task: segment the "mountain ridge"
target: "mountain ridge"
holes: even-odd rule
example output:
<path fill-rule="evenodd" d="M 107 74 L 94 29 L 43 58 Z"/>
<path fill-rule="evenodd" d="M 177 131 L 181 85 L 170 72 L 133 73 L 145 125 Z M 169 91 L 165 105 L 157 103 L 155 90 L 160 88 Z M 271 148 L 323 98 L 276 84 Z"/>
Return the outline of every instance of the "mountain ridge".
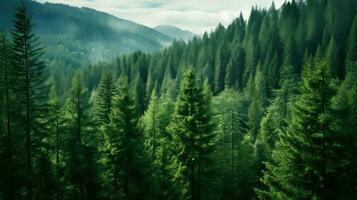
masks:
<path fill-rule="evenodd" d="M 163 25 L 159 25 L 155 27 L 154 28 L 154 29 L 164 34 L 169 36 L 174 39 L 181 39 L 185 41 L 188 41 L 193 38 L 193 37 L 197 35 L 188 30 L 184 30 L 178 27 L 171 25 L 165 24 L 161 24 Z"/>

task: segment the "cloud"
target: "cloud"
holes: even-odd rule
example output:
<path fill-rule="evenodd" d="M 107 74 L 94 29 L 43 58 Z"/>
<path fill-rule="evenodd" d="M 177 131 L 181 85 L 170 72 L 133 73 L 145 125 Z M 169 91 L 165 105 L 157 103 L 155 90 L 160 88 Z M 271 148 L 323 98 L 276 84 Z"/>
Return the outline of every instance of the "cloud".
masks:
<path fill-rule="evenodd" d="M 145 2 L 144 3 L 144 7 L 147 8 L 158 8 L 162 6 L 163 4 L 163 3 L 151 1 L 147 1 Z"/>
<path fill-rule="evenodd" d="M 242 12 L 245 18 L 248 18 L 252 6 L 257 6 L 261 8 L 265 8 L 270 6 L 273 0 L 169 0 L 171 1 L 163 0 L 89 0 L 38 0 L 41 2 L 50 2 L 61 3 L 81 7 L 89 7 L 112 14 L 120 18 L 126 19 L 152 27 L 162 24 L 168 24 L 172 25 L 201 34 L 205 31 L 210 31 L 220 23 L 227 25 Z M 274 0 L 277 7 L 278 7 L 286 0 Z"/>

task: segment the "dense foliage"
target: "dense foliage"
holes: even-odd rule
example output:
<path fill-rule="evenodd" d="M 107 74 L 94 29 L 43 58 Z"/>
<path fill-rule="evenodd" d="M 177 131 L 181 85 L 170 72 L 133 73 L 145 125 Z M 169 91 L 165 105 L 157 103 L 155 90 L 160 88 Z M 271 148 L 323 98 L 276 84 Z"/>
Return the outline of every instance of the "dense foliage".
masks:
<path fill-rule="evenodd" d="M 69 76 L 65 68 L 54 73 L 41 61 L 43 49 L 32 30 L 32 22 L 26 6 L 22 5 L 16 11 L 11 37 L 0 34 L 0 199 L 201 199 L 357 199 L 356 169 L 357 135 L 355 130 L 357 123 L 357 2 L 353 0 L 308 0 L 285 2 L 279 10 L 273 4 L 268 10 L 252 8 L 249 20 L 245 21 L 241 15 L 226 28 L 220 25 L 211 33 L 207 33 L 188 42 L 177 41 L 163 50 L 155 53 L 138 52 L 120 56 L 113 62 L 94 64 L 74 70 Z"/>

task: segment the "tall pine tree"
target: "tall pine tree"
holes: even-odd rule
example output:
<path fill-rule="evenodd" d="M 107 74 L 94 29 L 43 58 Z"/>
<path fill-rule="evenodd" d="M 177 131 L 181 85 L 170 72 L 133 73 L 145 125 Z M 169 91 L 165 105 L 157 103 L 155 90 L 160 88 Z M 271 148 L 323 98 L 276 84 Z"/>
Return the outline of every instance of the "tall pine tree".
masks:
<path fill-rule="evenodd" d="M 176 104 L 176 109 L 171 123 L 169 127 L 169 131 L 175 138 L 177 142 L 177 148 L 178 158 L 181 166 L 179 167 L 182 177 L 184 185 L 183 192 L 183 198 L 195 200 L 201 199 L 201 189 L 202 174 L 206 165 L 209 153 L 212 148 L 214 138 L 212 116 L 210 108 L 210 99 L 209 94 L 203 90 L 202 86 L 197 82 L 196 77 L 192 69 L 189 69 L 185 74 L 181 84 L 179 95 Z"/>
<path fill-rule="evenodd" d="M 37 170 L 34 166 L 41 165 L 41 161 L 48 160 L 46 153 L 47 148 L 44 142 L 46 137 L 45 124 L 47 120 L 45 115 L 47 107 L 48 89 L 46 85 L 45 64 L 41 61 L 42 51 L 42 47 L 38 41 L 38 37 L 32 33 L 32 23 L 28 9 L 24 1 L 16 11 L 14 18 L 14 27 L 11 32 L 12 36 L 11 51 L 12 56 L 11 63 L 14 73 L 13 87 L 17 101 L 17 108 L 21 112 L 17 112 L 17 120 L 20 126 L 16 129 L 26 138 L 25 146 L 26 172 L 26 195 L 29 200 L 34 199 L 34 182 L 42 176 L 41 171 Z M 42 190 L 37 187 L 37 195 L 41 196 Z"/>

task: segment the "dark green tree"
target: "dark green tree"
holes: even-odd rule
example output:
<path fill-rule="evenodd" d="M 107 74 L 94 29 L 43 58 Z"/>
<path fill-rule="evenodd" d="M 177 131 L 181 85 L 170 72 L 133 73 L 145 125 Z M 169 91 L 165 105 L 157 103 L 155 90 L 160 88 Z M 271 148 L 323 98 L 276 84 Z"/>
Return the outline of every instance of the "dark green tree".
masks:
<path fill-rule="evenodd" d="M 212 149 L 214 136 L 213 129 L 214 125 L 212 120 L 212 116 L 210 108 L 210 98 L 207 92 L 208 88 L 207 87 L 204 91 L 201 85 L 197 82 L 196 77 L 192 69 L 189 69 L 185 74 L 181 84 L 179 95 L 176 103 L 176 107 L 172 122 L 169 127 L 169 131 L 174 137 L 177 142 L 177 146 L 178 160 L 180 161 L 180 165 L 179 169 L 183 179 L 184 187 L 182 193 L 184 199 L 201 199 L 201 183 L 205 165 L 208 161 L 208 155 Z"/>
<path fill-rule="evenodd" d="M 268 189 L 262 191 L 258 191 L 258 194 L 261 199 L 305 199 L 315 198 L 319 199 L 328 197 L 328 166 L 329 138 L 333 133 L 330 128 L 331 119 L 330 106 L 330 100 L 333 94 L 333 90 L 331 86 L 331 79 L 327 71 L 327 63 L 316 63 L 309 59 L 305 64 L 302 77 L 303 81 L 296 101 L 292 113 L 292 118 L 288 120 L 288 126 L 286 130 L 280 131 L 279 138 L 275 149 L 273 150 L 272 161 L 266 164 L 267 169 L 262 180 Z"/>
<path fill-rule="evenodd" d="M 21 112 L 17 112 L 16 117 L 20 127 L 16 128 L 26 139 L 25 145 L 26 163 L 26 195 L 29 200 L 34 199 L 34 190 L 36 193 L 36 198 L 41 198 L 43 191 L 41 191 L 40 185 L 34 183 L 40 180 L 43 171 L 33 167 L 43 164 L 47 158 L 46 157 L 47 146 L 45 140 L 46 136 L 45 125 L 47 120 L 45 115 L 47 108 L 48 88 L 46 84 L 45 64 L 41 60 L 42 52 L 42 48 L 35 34 L 32 33 L 32 24 L 28 9 L 24 1 L 17 9 L 14 18 L 14 27 L 11 32 L 12 36 L 12 42 L 10 47 L 12 56 L 11 63 L 14 72 L 13 89 L 17 102 L 17 109 Z"/>
<path fill-rule="evenodd" d="M 105 73 L 104 73 L 100 84 L 97 92 L 96 101 L 96 113 L 99 123 L 103 123 L 106 124 L 110 123 L 110 121 L 109 116 L 112 109 L 113 99 L 114 94 L 115 95 L 116 91 L 116 87 L 114 79 L 112 74 L 108 72 L 107 72 Z"/>
<path fill-rule="evenodd" d="M 155 191 L 151 190 L 154 186 L 150 176 L 152 167 L 145 150 L 143 133 L 138 124 L 138 115 L 132 93 L 130 92 L 127 78 L 121 77 L 119 81 L 118 94 L 114 96 L 114 99 L 112 111 L 110 115 L 110 123 L 104 127 L 103 131 L 105 136 L 104 147 L 105 163 L 108 167 L 105 173 L 107 182 L 108 196 L 109 199 L 155 199 L 154 196 Z"/>
<path fill-rule="evenodd" d="M 66 164 L 67 178 L 71 186 L 71 198 L 86 199 L 96 199 L 98 194 L 97 190 L 99 186 L 93 187 L 98 178 L 95 171 L 96 169 L 96 163 L 92 162 L 95 160 L 95 154 L 92 152 L 96 150 L 91 144 L 93 139 L 92 135 L 93 127 L 92 128 L 93 121 L 90 116 L 88 110 L 90 106 L 88 102 L 88 94 L 83 85 L 83 81 L 80 74 L 78 72 L 73 79 L 68 101 L 66 105 L 65 125 L 68 132 L 66 158 Z"/>
<path fill-rule="evenodd" d="M 13 135 L 12 114 L 12 110 L 11 110 L 13 103 L 11 100 L 11 88 L 10 77 L 11 75 L 9 59 L 10 59 L 9 52 L 8 42 L 4 34 L 0 32 L 0 114 L 0 141 L 1 145 L 0 150 L 0 169 L 2 172 L 0 178 L 0 188 L 2 188 L 0 191 L 2 197 L 11 200 L 15 198 L 16 189 L 14 179 L 15 181 L 14 170 L 15 165 L 14 154 Z"/>

